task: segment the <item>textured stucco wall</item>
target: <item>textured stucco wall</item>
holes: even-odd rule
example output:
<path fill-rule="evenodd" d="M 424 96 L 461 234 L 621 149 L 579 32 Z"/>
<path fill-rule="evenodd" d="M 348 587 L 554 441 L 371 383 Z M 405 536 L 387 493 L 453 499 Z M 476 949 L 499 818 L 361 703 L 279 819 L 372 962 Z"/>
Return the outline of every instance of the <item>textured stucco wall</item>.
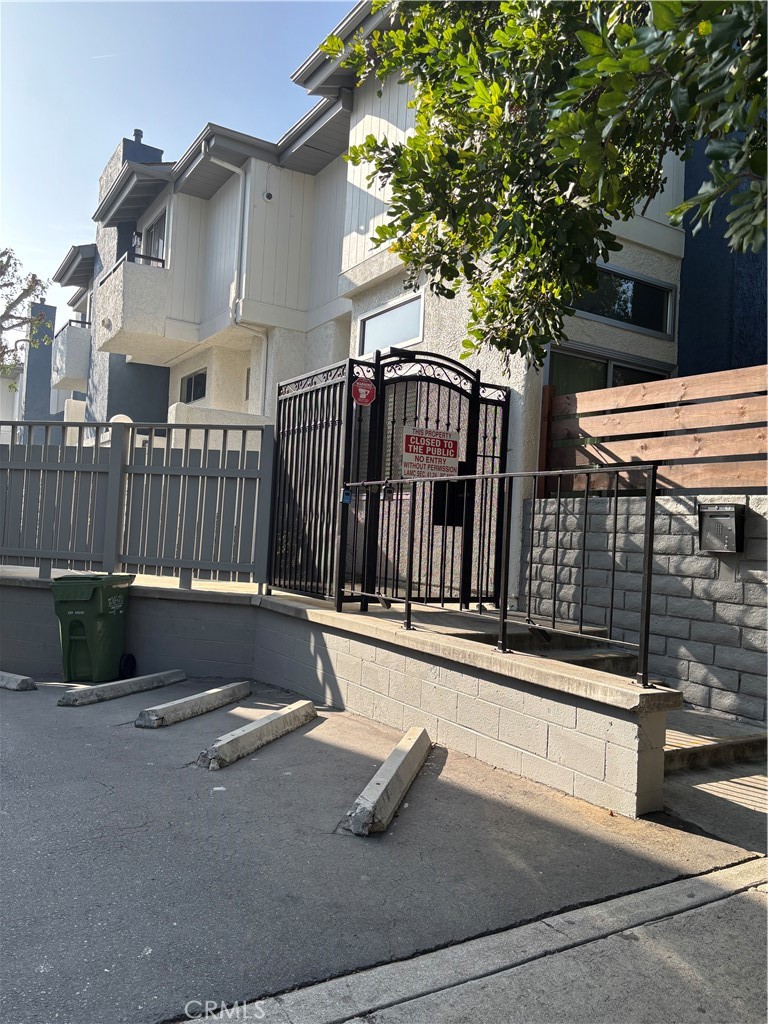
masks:
<path fill-rule="evenodd" d="M 675 342 L 646 335 L 618 325 L 601 323 L 577 315 L 566 319 L 567 339 L 588 344 L 596 348 L 657 361 L 673 368 L 677 361 L 677 347 Z M 641 274 L 677 288 L 679 284 L 680 260 L 670 255 L 625 240 L 623 250 L 615 254 L 607 267 L 622 272 Z"/>
<path fill-rule="evenodd" d="M 125 414 L 135 421 L 159 421 L 165 419 L 167 407 L 168 372 L 165 368 L 126 362 L 125 356 L 101 351 L 100 346 L 111 332 L 102 326 L 102 320 L 111 318 L 107 291 L 103 296 L 98 282 L 104 275 L 130 247 L 135 224 L 130 221 L 112 229 L 97 223 L 96 234 L 97 253 L 94 274 L 90 368 L 87 387 L 86 414 L 89 421 L 105 421 L 115 414 Z M 126 160 L 149 163 L 162 161 L 162 150 L 123 138 L 104 169 L 99 182 L 99 200 L 103 199 Z M 109 289 L 112 278 L 104 287 Z"/>
<path fill-rule="evenodd" d="M 69 324 L 53 341 L 52 352 L 51 387 L 65 391 L 80 390 L 86 387 L 90 363 L 91 334 L 88 328 L 79 327 Z"/>
<path fill-rule="evenodd" d="M 190 404 L 195 408 L 239 412 L 248 412 L 248 407 L 245 398 L 246 371 L 252 363 L 250 345 L 246 348 L 232 349 L 208 345 L 170 368 L 168 401 L 169 405 L 180 402 L 181 380 L 188 375 L 206 369 L 206 397 Z"/>

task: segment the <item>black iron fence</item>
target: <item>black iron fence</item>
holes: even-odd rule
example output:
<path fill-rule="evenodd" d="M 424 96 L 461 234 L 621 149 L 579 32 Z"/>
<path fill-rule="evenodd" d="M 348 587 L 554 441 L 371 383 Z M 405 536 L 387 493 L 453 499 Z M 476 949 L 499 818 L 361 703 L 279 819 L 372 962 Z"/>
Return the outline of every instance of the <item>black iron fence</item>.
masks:
<path fill-rule="evenodd" d="M 414 604 L 481 612 L 498 610 L 498 650 L 508 652 L 508 624 L 514 619 L 554 633 L 583 636 L 637 655 L 637 681 L 647 687 L 656 478 L 655 465 L 633 465 L 533 473 L 502 473 L 428 479 L 379 480 L 347 483 L 342 496 L 340 601 L 352 600 L 404 604 L 404 627 L 411 630 Z M 629 515 L 636 516 L 638 490 L 644 495 L 641 550 L 624 551 Z M 551 484 L 552 498 L 536 499 L 541 482 Z M 519 583 L 513 576 L 514 561 L 520 565 Z M 373 561 L 377 569 L 374 578 L 367 568 Z"/>

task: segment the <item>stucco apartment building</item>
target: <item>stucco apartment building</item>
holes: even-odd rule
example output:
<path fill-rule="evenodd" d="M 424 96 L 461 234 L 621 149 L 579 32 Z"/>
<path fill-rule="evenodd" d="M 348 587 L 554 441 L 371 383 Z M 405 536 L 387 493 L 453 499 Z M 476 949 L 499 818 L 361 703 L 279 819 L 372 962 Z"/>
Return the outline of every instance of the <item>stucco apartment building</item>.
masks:
<path fill-rule="evenodd" d="M 366 183 L 366 169 L 345 162 L 346 149 L 371 133 L 403 137 L 411 124 L 408 88 L 391 81 L 356 87 L 351 73 L 316 49 L 291 78 L 319 102 L 275 144 L 209 123 L 177 161 L 168 161 L 161 150 L 144 143 L 139 131 L 121 142 L 100 176 L 95 242 L 72 246 L 54 276 L 60 284 L 77 288 L 70 303 L 78 321 L 59 331 L 54 348 L 53 387 L 86 395 L 82 402 L 67 405 L 67 419 L 106 420 L 119 413 L 137 421 L 252 423 L 273 416 L 276 386 L 280 381 L 350 356 L 407 344 L 457 357 L 468 314 L 462 299 L 440 300 L 427 290 L 404 291 L 402 269 L 395 255 L 374 249 L 370 239 L 387 212 L 387 193 Z M 618 227 L 624 247 L 603 277 L 601 288 L 569 322 L 567 343 L 551 354 L 543 374 L 527 370 L 521 360 L 505 371 L 496 353 L 480 353 L 476 363 L 485 379 L 508 383 L 512 389 L 510 470 L 531 468 L 537 442 L 541 385 L 552 382 L 561 393 L 644 381 L 674 374 L 677 362 L 676 331 L 679 277 L 685 233 L 667 223 L 665 212 L 683 198 L 683 167 L 674 159 L 668 164 L 666 189 L 643 214 Z M 334 31 L 342 36 L 373 27 L 384 17 L 362 2 Z"/>

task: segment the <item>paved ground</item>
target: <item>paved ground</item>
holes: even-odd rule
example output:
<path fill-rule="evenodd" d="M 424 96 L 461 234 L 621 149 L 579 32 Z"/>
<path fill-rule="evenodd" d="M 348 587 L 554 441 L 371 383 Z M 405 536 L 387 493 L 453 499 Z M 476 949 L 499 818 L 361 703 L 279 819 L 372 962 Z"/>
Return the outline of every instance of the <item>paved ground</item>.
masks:
<path fill-rule="evenodd" d="M 766 776 L 766 761 L 753 763 L 736 763 L 695 771 L 682 771 L 671 774 L 665 780 L 665 806 L 675 816 L 693 822 L 705 831 L 722 839 L 763 854 L 767 853 L 766 816 L 768 809 L 768 780 Z"/>
<path fill-rule="evenodd" d="M 249 1000 L 427 950 L 747 859 L 740 848 L 686 830 L 673 818 L 631 822 L 440 748 L 433 753 L 388 834 L 363 840 L 338 830 L 343 814 L 398 738 L 394 731 L 349 714 L 328 711 L 316 722 L 220 772 L 208 773 L 192 765 L 199 751 L 217 736 L 294 696 L 261 687 L 249 701 L 167 729 L 138 731 L 132 724 L 141 708 L 206 688 L 210 681 L 196 681 L 84 708 L 57 708 L 61 685 L 26 693 L 1 692 L 4 875 L 2 893 L 3 939 L 3 1019 L 18 1024 L 136 1024 L 181 1018 L 189 1000 Z"/>
<path fill-rule="evenodd" d="M 645 890 L 396 963 L 367 970 L 247 1005 L 236 1003 L 219 1012 L 208 1006 L 212 1020 L 282 1024 L 339 1024 L 345 1022 L 384 1024 L 655 1024 L 668 1021 L 678 1024 L 763 1024 L 766 1018 L 765 954 L 768 863 L 763 857 L 736 866 Z M 187 1011 L 203 1016 L 206 1008 L 193 1005 Z"/>

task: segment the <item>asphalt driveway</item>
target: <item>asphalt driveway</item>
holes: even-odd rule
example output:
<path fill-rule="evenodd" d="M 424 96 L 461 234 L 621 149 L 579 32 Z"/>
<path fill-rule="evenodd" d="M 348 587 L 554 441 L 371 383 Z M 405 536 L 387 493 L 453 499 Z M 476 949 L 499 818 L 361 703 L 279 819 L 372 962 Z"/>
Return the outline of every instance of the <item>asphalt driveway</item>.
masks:
<path fill-rule="evenodd" d="M 562 910 L 744 860 L 748 855 L 737 847 L 685 830 L 673 819 L 630 821 L 436 747 L 387 834 L 357 839 L 338 828 L 347 809 L 399 737 L 395 731 L 347 713 L 323 709 L 318 720 L 220 772 L 208 772 L 193 765 L 198 753 L 214 739 L 266 711 L 296 700 L 295 695 L 255 684 L 251 699 L 170 728 L 140 731 L 132 725 L 140 709 L 213 686 L 210 680 L 197 680 L 85 708 L 58 708 L 61 684 L 21 693 L 0 690 L 3 848 L 2 907 L 2 1020 L 12 1024 L 135 1024 L 184 1019 L 186 1003 L 252 999 L 507 927 Z"/>

